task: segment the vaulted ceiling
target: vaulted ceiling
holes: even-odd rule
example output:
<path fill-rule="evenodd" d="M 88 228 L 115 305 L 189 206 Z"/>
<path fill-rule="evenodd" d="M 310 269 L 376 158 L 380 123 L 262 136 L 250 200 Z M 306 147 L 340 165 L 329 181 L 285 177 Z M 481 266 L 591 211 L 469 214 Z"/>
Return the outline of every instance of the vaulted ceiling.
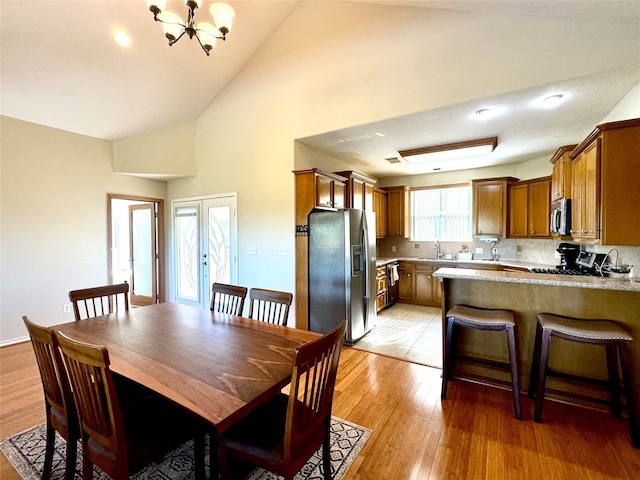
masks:
<path fill-rule="evenodd" d="M 8 116 L 102 139 L 115 140 L 195 121 L 279 28 L 302 2 L 281 0 L 267 1 L 227 0 L 236 12 L 235 24 L 226 42 L 219 42 L 208 58 L 194 40 L 182 39 L 170 48 L 143 0 L 107 1 L 2 1 L 0 5 L 1 45 L 1 114 Z M 387 1 L 348 0 L 378 8 L 382 5 L 392 8 L 449 9 L 481 15 L 489 14 L 570 19 L 576 22 L 611 22 L 632 33 L 625 40 L 636 46 L 637 56 L 615 69 L 605 68 L 597 74 L 501 95 L 361 126 L 347 126 L 342 130 L 302 139 L 307 145 L 339 157 L 371 162 L 370 172 L 385 175 L 385 158 L 397 156 L 397 150 L 423 146 L 422 133 L 429 130 L 431 142 L 448 143 L 464 139 L 451 137 L 451 131 L 474 131 L 474 137 L 499 135 L 502 156 L 516 162 L 534 158 L 550 148 L 543 140 L 553 135 L 555 144 L 601 120 L 640 79 L 640 1 L 626 1 Z M 567 91 L 567 104 L 562 128 L 544 116 L 528 115 L 504 116 L 489 128 L 482 126 L 472 114 L 478 109 L 493 106 L 508 112 L 553 91 Z M 132 38 L 132 45 L 124 50 L 110 38 L 116 29 L 126 30 Z M 456 69 L 457 58 L 446 58 L 432 70 Z M 187 11 L 182 1 L 169 0 L 166 7 L 182 15 Z M 586 56 L 589 48 L 596 50 L 602 39 L 594 38 L 592 45 L 581 45 L 577 55 Z M 477 30 L 467 32 L 468 38 L 490 35 L 479 21 Z M 340 2 L 322 1 L 329 19 Z M 205 2 L 197 15 L 207 16 L 209 4 Z M 391 24 L 391 29 L 404 27 Z"/>

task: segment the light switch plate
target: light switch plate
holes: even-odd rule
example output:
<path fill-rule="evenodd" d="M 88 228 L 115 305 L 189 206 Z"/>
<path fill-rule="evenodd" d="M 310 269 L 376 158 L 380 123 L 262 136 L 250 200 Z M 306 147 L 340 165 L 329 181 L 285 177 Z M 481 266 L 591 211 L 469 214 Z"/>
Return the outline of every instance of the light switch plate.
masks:
<path fill-rule="evenodd" d="M 252 247 L 246 247 L 245 250 L 245 254 L 250 255 L 256 255 L 257 251 L 257 248 L 254 246 L 250 246 Z"/>
<path fill-rule="evenodd" d="M 277 256 L 286 256 L 288 255 L 288 251 L 286 247 L 277 247 L 275 250 L 276 257 Z"/>

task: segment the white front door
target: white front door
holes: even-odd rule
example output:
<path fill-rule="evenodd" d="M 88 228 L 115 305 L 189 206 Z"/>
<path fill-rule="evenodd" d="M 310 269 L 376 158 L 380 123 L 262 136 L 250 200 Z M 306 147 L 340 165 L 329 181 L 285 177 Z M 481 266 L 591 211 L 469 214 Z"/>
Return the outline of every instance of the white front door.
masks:
<path fill-rule="evenodd" d="M 175 277 L 175 302 L 209 309 L 210 300 L 211 284 L 215 282 L 237 284 L 237 222 L 236 211 L 237 199 L 234 193 L 225 195 L 178 201 L 173 202 L 173 234 Z"/>

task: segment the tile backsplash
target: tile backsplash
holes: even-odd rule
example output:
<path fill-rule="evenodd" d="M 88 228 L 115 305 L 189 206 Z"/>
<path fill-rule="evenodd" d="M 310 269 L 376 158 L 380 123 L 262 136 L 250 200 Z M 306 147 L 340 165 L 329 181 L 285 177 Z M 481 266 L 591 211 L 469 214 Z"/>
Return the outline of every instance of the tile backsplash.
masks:
<path fill-rule="evenodd" d="M 540 264 L 544 266 L 555 266 L 559 261 L 555 254 L 558 240 L 542 239 L 500 239 L 495 244 L 500 259 Z M 418 242 L 396 237 L 387 237 L 377 240 L 377 257 L 382 258 L 396 257 L 401 258 L 436 258 L 437 252 L 433 242 Z M 640 247 L 583 245 L 584 250 L 600 253 L 610 253 L 609 261 L 614 263 L 635 265 L 640 269 Z M 488 243 L 483 241 L 476 240 L 468 242 L 440 242 L 440 250 L 443 259 L 448 253 L 455 259 L 459 252 L 467 248 L 473 255 L 473 259 L 490 258 L 494 242 Z M 476 253 L 477 249 L 482 249 L 482 253 Z"/>

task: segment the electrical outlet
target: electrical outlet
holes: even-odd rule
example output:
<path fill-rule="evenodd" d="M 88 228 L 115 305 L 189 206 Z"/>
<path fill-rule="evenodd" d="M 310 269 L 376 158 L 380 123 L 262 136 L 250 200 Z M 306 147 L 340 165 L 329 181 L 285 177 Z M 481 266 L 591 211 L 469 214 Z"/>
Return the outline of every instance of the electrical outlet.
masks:
<path fill-rule="evenodd" d="M 62 307 L 62 312 L 65 313 L 70 313 L 71 311 L 71 305 L 69 304 L 63 304 Z"/>
<path fill-rule="evenodd" d="M 414 248 L 417 249 L 421 248 L 420 247 L 420 246 L 417 242 L 415 245 L 414 243 Z"/>
<path fill-rule="evenodd" d="M 286 256 L 288 255 L 288 251 L 287 248 L 283 247 L 277 247 L 275 250 L 276 257 L 277 256 Z"/>
<path fill-rule="evenodd" d="M 254 246 L 250 246 L 252 247 L 246 247 L 245 250 L 245 254 L 250 255 L 256 255 L 257 253 L 257 248 Z"/>
<path fill-rule="evenodd" d="M 476 247 L 475 250 L 475 254 L 480 255 L 484 254 L 484 251 L 482 247 Z"/>
<path fill-rule="evenodd" d="M 397 249 L 395 245 L 394 245 L 392 247 L 391 245 L 391 250 L 394 254 L 395 253 Z"/>
<path fill-rule="evenodd" d="M 517 245 L 516 247 L 516 251 L 518 252 L 522 252 L 522 247 L 521 245 Z"/>

